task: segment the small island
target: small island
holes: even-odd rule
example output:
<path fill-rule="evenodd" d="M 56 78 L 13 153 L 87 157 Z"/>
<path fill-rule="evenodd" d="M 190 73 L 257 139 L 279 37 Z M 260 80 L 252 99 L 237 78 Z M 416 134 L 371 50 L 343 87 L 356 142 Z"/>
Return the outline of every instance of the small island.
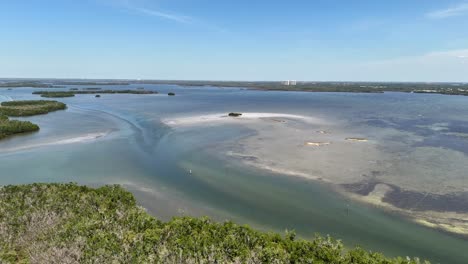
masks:
<path fill-rule="evenodd" d="M 34 132 L 39 130 L 39 126 L 28 121 L 9 120 L 8 116 L 2 115 L 0 113 L 0 140 L 5 138 L 16 134 L 20 134 L 30 132 Z"/>
<path fill-rule="evenodd" d="M 39 126 L 28 121 L 10 120 L 8 116 L 18 117 L 45 114 L 54 111 L 66 109 L 66 105 L 62 103 L 55 101 L 44 101 L 18 101 L 2 102 L 0 105 L 0 140 L 13 135 L 25 133 L 38 131 L 40 129 Z"/>
<path fill-rule="evenodd" d="M 228 114 L 228 116 L 233 117 L 238 117 L 242 116 L 242 113 L 232 112 Z"/>
<path fill-rule="evenodd" d="M 48 98 L 57 98 L 74 97 L 75 95 L 75 93 L 70 91 L 71 92 L 43 92 L 41 95 L 41 97 Z"/>
<path fill-rule="evenodd" d="M 90 91 L 97 90 L 102 90 L 102 88 L 96 87 L 89 87 L 87 88 L 83 88 L 83 90 L 92 90 Z"/>
<path fill-rule="evenodd" d="M 84 90 L 80 90 L 58 91 L 36 91 L 31 94 L 39 95 L 42 97 L 56 98 L 65 97 L 72 97 L 78 94 L 133 94 L 138 94 L 142 95 L 151 94 L 155 94 L 159 93 L 157 91 L 139 90 L 101 90 L 101 88 L 85 88 Z"/>
<path fill-rule="evenodd" d="M 19 117 L 24 116 L 30 116 L 44 114 L 55 111 L 62 110 L 66 109 L 66 104 L 57 101 L 41 100 L 30 100 L 26 101 L 14 101 L 2 102 L 0 105 L 0 114 L 7 116 Z"/>
<path fill-rule="evenodd" d="M 175 93 L 171 92 L 170 93 L 169 91 L 168 96 L 175 96 Z"/>

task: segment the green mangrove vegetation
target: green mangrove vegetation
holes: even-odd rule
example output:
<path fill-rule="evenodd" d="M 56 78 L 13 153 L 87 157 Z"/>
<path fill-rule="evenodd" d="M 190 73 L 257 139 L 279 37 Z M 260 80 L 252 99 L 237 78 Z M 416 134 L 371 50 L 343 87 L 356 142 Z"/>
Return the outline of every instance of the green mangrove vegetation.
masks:
<path fill-rule="evenodd" d="M 82 81 L 66 80 L 54 80 L 54 84 L 61 85 L 130 85 L 130 83 L 126 81 L 122 81 L 104 80 L 95 80 L 97 81 L 91 80 Z"/>
<path fill-rule="evenodd" d="M 8 116 L 2 115 L 0 113 L 0 140 L 7 137 L 12 135 L 30 132 L 34 132 L 39 130 L 39 127 L 37 125 L 27 121 L 9 120 Z"/>
<path fill-rule="evenodd" d="M 439 83 L 407 82 L 325 82 L 299 81 L 294 85 L 288 85 L 282 82 L 272 81 L 260 81 L 256 82 L 240 81 L 225 81 L 171 80 L 145 80 L 132 82 L 138 84 L 159 84 L 189 86 L 236 87 L 260 90 L 283 91 L 325 92 L 342 92 L 365 93 L 400 92 L 434 93 L 439 94 L 462 95 L 468 95 L 468 83 Z"/>
<path fill-rule="evenodd" d="M 11 79 L 0 83 L 0 87 L 22 87 L 45 88 L 65 88 L 66 85 L 94 85 L 98 86 L 119 85 L 129 85 L 134 84 L 141 85 L 152 84 L 177 85 L 190 87 L 191 86 L 233 87 L 262 90 L 285 91 L 327 92 L 344 92 L 367 93 L 399 92 L 430 93 L 453 95 L 468 95 L 468 83 L 460 83 L 454 82 L 450 83 L 436 82 L 432 83 L 414 82 L 326 82 L 298 81 L 293 85 L 276 81 L 260 81 L 256 82 L 242 81 L 220 81 L 178 80 L 80 80 L 58 80 L 54 79 L 50 80 L 17 80 Z M 107 90 L 108 93 L 117 93 L 117 91 L 111 90 Z M 136 90 L 143 90 L 142 87 L 137 87 Z M 70 88 L 74 91 L 79 88 Z M 82 88 L 86 91 L 90 88 Z M 132 92 L 122 92 L 126 94 Z"/>
<path fill-rule="evenodd" d="M 57 101 L 41 100 L 29 100 L 25 101 L 14 101 L 2 102 L 0 105 L 0 114 L 17 117 L 24 116 L 30 116 L 35 115 L 46 114 L 53 111 L 62 110 L 66 109 L 66 104 Z"/>
<path fill-rule="evenodd" d="M 56 88 L 57 86 L 49 84 L 44 83 L 39 81 L 10 81 L 6 82 L 0 83 L 0 88 L 2 87 L 13 88 L 24 87 L 43 88 Z"/>
<path fill-rule="evenodd" d="M 90 87 L 86 88 L 83 88 L 83 90 L 102 90 L 102 88 L 98 87 Z"/>
<path fill-rule="evenodd" d="M 35 91 L 31 94 L 40 95 L 42 96 L 40 97 L 49 97 L 53 98 L 62 97 L 72 97 L 76 95 L 77 94 L 109 94 L 155 94 L 159 93 L 157 91 L 141 90 L 100 90 L 100 88 L 89 88 L 85 90 L 80 90 L 58 91 Z"/>
<path fill-rule="evenodd" d="M 0 189 L 0 262 L 5 263 L 191 263 L 327 263 L 406 264 L 428 263 L 418 259 L 400 258 L 387 258 L 379 253 L 369 252 L 360 248 L 345 250 L 340 242 L 328 237 L 317 236 L 311 241 L 298 239 L 294 232 L 287 231 L 284 235 L 257 231 L 247 226 L 241 226 L 230 222 L 218 223 L 205 218 L 193 218 L 189 217 L 175 218 L 168 222 L 162 222 L 149 215 L 144 209 L 138 206 L 132 194 L 118 186 L 105 186 L 97 189 L 73 184 L 37 184 L 5 186 Z"/>
<path fill-rule="evenodd" d="M 70 91 L 68 92 L 64 91 L 64 92 L 53 91 L 51 92 L 44 92 L 40 94 L 42 96 L 40 97 L 49 98 L 57 98 L 74 97 L 75 95 L 75 93 Z"/>
<path fill-rule="evenodd" d="M 242 113 L 241 113 L 232 112 L 228 114 L 228 116 L 233 117 L 237 117 L 242 116 Z"/>

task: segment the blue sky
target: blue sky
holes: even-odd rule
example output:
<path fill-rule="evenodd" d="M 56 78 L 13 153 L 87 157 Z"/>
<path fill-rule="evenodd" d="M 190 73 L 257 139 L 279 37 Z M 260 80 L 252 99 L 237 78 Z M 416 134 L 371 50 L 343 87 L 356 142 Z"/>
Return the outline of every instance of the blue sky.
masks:
<path fill-rule="evenodd" d="M 63 78 L 109 78 L 233 80 L 281 80 L 290 79 L 318 81 L 468 81 L 468 0 L 396 0 L 388 1 L 352 0 L 293 0 L 287 1 L 243 0 L 229 1 L 195 0 L 0 0 L 0 77 Z"/>

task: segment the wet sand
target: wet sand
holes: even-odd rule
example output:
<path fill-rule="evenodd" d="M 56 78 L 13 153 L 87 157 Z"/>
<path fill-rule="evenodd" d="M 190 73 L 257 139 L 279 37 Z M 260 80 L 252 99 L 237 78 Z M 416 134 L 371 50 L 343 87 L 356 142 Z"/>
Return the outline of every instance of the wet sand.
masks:
<path fill-rule="evenodd" d="M 30 144 L 1 149 L 2 152 L 10 152 L 23 151 L 43 147 L 63 145 L 83 143 L 88 143 L 93 142 L 110 134 L 107 132 L 103 132 L 101 133 L 90 133 L 73 137 L 59 138 L 55 140 L 51 141 Z"/>
<path fill-rule="evenodd" d="M 238 160 L 246 165 L 270 171 L 278 174 L 322 181 L 336 185 L 342 193 L 358 201 L 377 206 L 404 214 L 420 224 L 460 234 L 468 234 L 468 215 L 466 185 L 463 174 L 468 170 L 462 154 L 450 150 L 426 147 L 416 148 L 404 156 L 384 151 L 379 137 L 371 137 L 375 131 L 371 131 L 366 135 L 347 130 L 340 124 L 314 117 L 277 113 L 244 113 L 239 117 L 230 117 L 225 114 L 212 114 L 163 120 L 164 123 L 176 129 L 180 127 L 234 124 L 244 126 L 256 132 L 237 141 L 226 144 L 224 155 L 228 158 Z M 403 132 L 392 129 L 387 129 L 377 135 L 383 137 L 401 137 Z M 444 174 L 445 166 L 450 166 L 460 177 L 447 178 Z M 421 139 L 408 134 L 408 140 L 417 141 Z M 447 157 L 456 163 L 446 164 Z M 444 164 L 436 168 L 429 165 Z M 421 175 L 417 177 L 410 177 L 406 175 Z"/>

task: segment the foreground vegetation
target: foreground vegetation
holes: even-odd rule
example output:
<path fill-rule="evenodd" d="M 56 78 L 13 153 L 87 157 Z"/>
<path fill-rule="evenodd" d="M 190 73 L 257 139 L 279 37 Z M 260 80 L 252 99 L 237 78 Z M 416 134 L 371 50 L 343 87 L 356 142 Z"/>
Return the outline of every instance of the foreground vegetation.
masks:
<path fill-rule="evenodd" d="M 10 120 L 7 116 L 3 115 L 0 114 L 0 140 L 9 136 L 22 133 L 30 132 L 34 132 L 39 130 L 38 126 L 30 122 L 26 121 Z"/>
<path fill-rule="evenodd" d="M 28 100 L 26 101 L 14 101 L 2 102 L 0 105 L 0 114 L 17 117 L 22 116 L 29 116 L 42 114 L 46 114 L 53 111 L 62 110 L 66 109 L 66 104 L 57 101 L 39 100 Z"/>
<path fill-rule="evenodd" d="M 330 238 L 316 237 L 313 241 L 298 240 L 293 232 L 286 232 L 285 236 L 257 231 L 245 226 L 240 226 L 231 222 L 215 223 L 206 218 L 175 218 L 168 222 L 162 222 L 147 214 L 142 208 L 138 207 L 132 194 L 117 186 L 105 186 L 97 189 L 71 184 L 32 184 L 17 186 L 5 186 L 0 189 L 0 262 L 5 263 L 177 263 L 361 263 L 421 263 L 418 259 L 410 260 L 405 258 L 389 259 L 378 253 L 373 253 L 357 248 L 345 252 L 341 243 Z"/>

